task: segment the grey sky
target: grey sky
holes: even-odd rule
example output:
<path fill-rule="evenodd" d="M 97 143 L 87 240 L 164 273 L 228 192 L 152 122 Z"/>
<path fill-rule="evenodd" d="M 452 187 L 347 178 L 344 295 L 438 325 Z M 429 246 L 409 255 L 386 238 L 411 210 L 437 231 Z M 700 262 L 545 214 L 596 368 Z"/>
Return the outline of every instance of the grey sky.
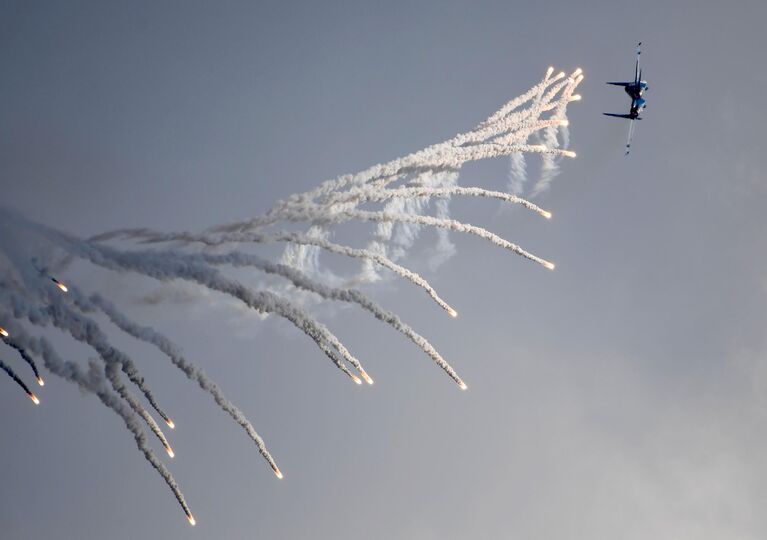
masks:
<path fill-rule="evenodd" d="M 157 285 L 76 265 L 67 277 L 110 296 L 135 318 L 167 332 L 248 413 L 287 475 L 278 482 L 241 431 L 150 348 L 114 333 L 115 343 L 135 356 L 179 427 L 171 436 L 178 457 L 170 465 L 199 521 L 192 530 L 164 485 L 141 457 L 116 416 L 71 386 L 51 377 L 36 409 L 0 378 L 0 539 L 255 538 L 401 539 L 516 538 L 528 540 L 763 539 L 767 534 L 763 503 L 767 497 L 767 240 L 767 156 L 763 150 L 765 66 L 763 40 L 764 2 L 592 2 L 576 8 L 573 2 L 269 3 L 241 2 L 0 2 L 0 191 L 3 205 L 82 236 L 126 225 L 192 229 L 254 215 L 280 198 L 334 176 L 394 158 L 468 128 L 541 78 L 547 66 L 584 69 L 583 100 L 569 109 L 572 146 L 578 153 L 539 201 L 555 215 L 549 223 L 520 212 L 499 212 L 490 200 L 456 201 L 453 215 L 480 224 L 558 263 L 553 274 L 474 238 L 454 236 L 459 253 L 429 279 L 461 314 L 453 321 L 407 283 L 370 288 L 371 294 L 430 339 L 470 385 L 464 394 L 406 339 L 353 308 L 322 312 L 324 321 L 363 359 L 378 383 L 370 389 L 351 386 L 306 338 L 281 321 L 246 318 L 217 295 L 203 301 L 146 306 L 135 301 Z M 631 76 L 633 45 L 644 41 L 644 74 L 650 83 L 646 116 L 637 129 L 632 156 L 622 157 L 626 125 L 600 115 L 627 108 L 626 96 L 602 82 Z M 507 161 L 498 160 L 466 168 L 462 185 L 505 186 Z M 53 333 L 66 357 L 84 360 L 88 351 Z M 6 347 L 1 357 L 18 362 Z"/>

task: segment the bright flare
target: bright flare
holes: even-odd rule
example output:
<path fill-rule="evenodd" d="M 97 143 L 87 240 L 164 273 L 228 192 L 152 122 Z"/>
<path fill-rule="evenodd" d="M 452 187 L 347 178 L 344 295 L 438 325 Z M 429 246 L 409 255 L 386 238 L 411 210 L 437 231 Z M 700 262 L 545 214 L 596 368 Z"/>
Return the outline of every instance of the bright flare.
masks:
<path fill-rule="evenodd" d="M 571 101 L 578 101 L 582 99 L 582 96 L 579 94 L 574 94 L 576 95 L 572 95 L 569 99 Z"/>
<path fill-rule="evenodd" d="M 541 213 L 542 216 L 547 219 L 551 219 L 552 217 L 552 213 L 548 211 L 543 210 Z"/>
<path fill-rule="evenodd" d="M 37 381 L 40 387 L 44 386 L 44 382 L 42 378 L 38 376 Z"/>
<path fill-rule="evenodd" d="M 577 154 L 573 151 L 566 150 L 562 152 L 563 155 L 567 157 L 575 158 Z"/>
<path fill-rule="evenodd" d="M 175 425 L 173 421 L 170 419 L 166 419 L 166 422 L 168 426 L 172 429 L 175 429 Z"/>
<path fill-rule="evenodd" d="M 68 292 L 68 288 L 60 281 L 56 278 L 51 276 L 50 279 L 62 292 L 66 293 Z"/>
<path fill-rule="evenodd" d="M 559 125 L 562 126 L 567 126 L 569 125 L 569 121 L 567 119 L 563 119 L 559 121 Z"/>
<path fill-rule="evenodd" d="M 455 309 L 451 308 L 449 308 L 448 311 L 449 315 L 454 318 L 456 318 L 458 315 L 457 311 Z"/>
<path fill-rule="evenodd" d="M 581 75 L 580 74 L 584 71 L 581 68 L 577 68 L 573 74 L 575 76 Z"/>
<path fill-rule="evenodd" d="M 361 385 L 362 384 L 362 380 L 358 377 L 357 376 L 352 374 L 351 376 L 353 380 L 357 385 Z"/>
<path fill-rule="evenodd" d="M 546 76 L 546 78 L 550 77 L 552 74 L 554 70 L 554 68 L 555 67 L 551 66 L 547 69 Z"/>
<path fill-rule="evenodd" d="M 548 261 L 544 261 L 543 264 L 546 268 L 550 270 L 554 270 L 555 268 L 555 264 Z"/>
<path fill-rule="evenodd" d="M 283 479 L 283 475 L 278 467 L 274 467 L 274 472 L 278 479 Z"/>
<path fill-rule="evenodd" d="M 6 338 L 9 337 L 9 334 L 4 328 L 0 327 L 0 335 L 1 335 Z"/>
<path fill-rule="evenodd" d="M 174 452 L 170 446 L 168 446 L 167 445 L 166 450 L 170 458 L 174 458 L 175 457 L 175 453 Z"/>
<path fill-rule="evenodd" d="M 363 370 L 362 369 L 361 374 L 362 376 L 369 385 L 375 384 L 372 378 Z"/>
<path fill-rule="evenodd" d="M 34 404 L 39 405 L 40 402 L 36 395 L 33 393 L 29 393 L 28 395 L 31 400 L 32 400 Z"/>
<path fill-rule="evenodd" d="M 196 525 L 196 521 L 194 517 L 191 513 L 188 513 L 187 516 L 190 525 L 194 526 Z"/>
<path fill-rule="evenodd" d="M 465 382 L 461 381 L 459 384 L 460 389 L 463 390 L 467 390 L 468 387 L 467 386 Z"/>

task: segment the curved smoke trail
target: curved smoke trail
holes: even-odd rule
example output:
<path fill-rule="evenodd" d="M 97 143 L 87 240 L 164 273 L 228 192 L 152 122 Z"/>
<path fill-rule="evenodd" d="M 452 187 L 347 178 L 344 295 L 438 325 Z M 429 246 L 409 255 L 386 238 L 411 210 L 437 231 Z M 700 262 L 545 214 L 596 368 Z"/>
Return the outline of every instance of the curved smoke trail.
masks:
<path fill-rule="evenodd" d="M 40 386 L 44 386 L 44 382 L 40 374 L 36 363 L 32 357 L 20 346 L 12 340 L 8 338 L 1 338 L 7 345 L 16 350 L 24 361 L 29 365 L 33 372 L 39 385 Z"/>
<path fill-rule="evenodd" d="M 148 445 L 146 427 L 151 430 L 172 458 L 173 452 L 162 430 L 142 403 L 142 399 L 162 417 L 171 429 L 174 425 L 155 399 L 133 359 L 113 346 L 107 335 L 90 316 L 101 313 L 121 332 L 154 346 L 244 429 L 277 477 L 284 477 L 266 446 L 249 420 L 200 369 L 186 359 L 169 339 L 150 327 L 138 325 L 104 297 L 65 285 L 50 271 L 63 272 L 73 260 L 80 260 L 113 272 L 139 274 L 162 282 L 185 281 L 232 297 L 258 313 L 283 317 L 308 336 L 333 364 L 356 383 L 373 381 L 361 364 L 330 329 L 314 317 L 306 304 L 311 298 L 353 303 L 406 336 L 465 390 L 467 385 L 429 342 L 393 312 L 383 308 L 356 288 L 334 286 L 339 283 L 358 284 L 379 279 L 379 266 L 421 288 L 452 317 L 458 314 L 423 277 L 395 261 L 405 256 L 426 227 L 438 231 L 435 262 L 442 262 L 454 252 L 449 232 L 472 234 L 553 270 L 554 265 L 485 228 L 451 218 L 449 204 L 453 197 L 482 197 L 519 205 L 548 219 L 551 213 L 520 197 L 521 188 L 508 193 L 457 185 L 462 166 L 470 162 L 511 155 L 520 177 L 525 174 L 524 155 L 538 154 L 547 168 L 560 157 L 576 157 L 567 147 L 566 110 L 582 77 L 579 70 L 567 76 L 550 68 L 540 82 L 505 105 L 471 130 L 408 155 L 358 172 L 327 180 L 311 191 L 289 196 L 264 213 L 249 219 L 216 226 L 200 232 L 164 232 L 145 229 L 125 229 L 103 233 L 86 240 L 26 219 L 11 210 L 0 210 L 0 334 L 4 342 L 16 350 L 43 384 L 33 356 L 42 358 L 44 368 L 95 396 L 121 418 L 144 456 L 167 484 L 192 525 L 196 523 L 174 478 Z M 90 360 L 86 369 L 60 358 L 46 338 L 27 335 L 25 325 L 59 328 L 94 351 L 101 362 Z M 225 266 L 253 268 L 289 281 L 285 291 L 295 293 L 296 288 L 313 294 L 284 298 L 262 283 L 250 288 L 224 274 Z M 374 229 L 364 248 L 331 241 L 336 225 L 352 221 L 369 222 Z M 320 268 L 320 252 L 345 256 L 360 263 L 355 275 L 343 279 Z M 288 244 L 279 263 L 244 250 L 275 242 Z M 37 403 L 37 399 L 9 365 L 0 361 L 0 367 Z M 118 241 L 153 245 L 151 249 L 121 248 L 106 243 Z M 234 248 L 225 254 L 217 251 L 225 244 Z M 127 381 L 141 392 L 134 396 L 128 388 Z M 558 137 L 561 133 L 565 144 L 560 148 Z"/>
<path fill-rule="evenodd" d="M 39 401 L 35 394 L 31 392 L 31 391 L 28 387 L 23 381 L 15 372 L 12 368 L 0 360 L 0 369 L 6 372 L 7 375 L 22 388 L 27 395 L 35 404 L 39 404 Z"/>

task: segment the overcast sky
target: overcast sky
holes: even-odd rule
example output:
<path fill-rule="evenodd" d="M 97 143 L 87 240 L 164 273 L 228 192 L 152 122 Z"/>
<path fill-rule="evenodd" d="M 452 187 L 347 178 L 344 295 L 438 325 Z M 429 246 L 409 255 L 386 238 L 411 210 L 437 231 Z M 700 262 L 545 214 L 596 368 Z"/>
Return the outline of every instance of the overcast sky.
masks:
<path fill-rule="evenodd" d="M 241 430 L 151 348 L 111 331 L 115 343 L 135 358 L 178 425 L 171 437 L 178 457 L 170 464 L 199 522 L 191 529 L 165 485 L 147 464 L 117 417 L 92 398 L 51 376 L 36 408 L 0 377 L 0 539 L 369 539 L 679 540 L 764 539 L 767 535 L 767 199 L 765 120 L 764 2 L 667 1 L 531 2 L 41 2 L 0 0 L 0 189 L 2 205 L 81 236 L 128 225 L 190 230 L 255 215 L 279 199 L 331 177 L 403 155 L 466 129 L 539 80 L 548 66 L 584 69 L 583 100 L 569 107 L 572 148 L 578 153 L 538 202 L 555 214 L 548 222 L 522 212 L 500 212 L 491 200 L 455 201 L 453 216 L 482 225 L 558 264 L 553 273 L 472 237 L 454 236 L 458 255 L 427 277 L 461 313 L 454 321 L 406 282 L 366 289 L 431 340 L 470 385 L 464 393 L 403 337 L 353 308 L 317 311 L 377 378 L 374 387 L 351 386 L 305 337 L 283 321 L 248 317 L 220 296 L 146 306 L 137 299 L 159 288 L 150 281 L 118 276 L 78 263 L 65 278 L 111 297 L 131 316 L 168 334 L 229 393 L 265 438 L 287 476 L 278 482 Z M 603 82 L 632 76 L 634 44 L 642 39 L 648 106 L 628 158 L 623 158 L 626 124 L 600 114 L 627 110 L 627 96 Z M 505 187 L 507 159 L 466 167 L 460 184 Z M 85 362 L 89 351 L 51 332 L 64 357 Z M 16 366 L 19 361 L 6 346 L 0 357 Z"/>

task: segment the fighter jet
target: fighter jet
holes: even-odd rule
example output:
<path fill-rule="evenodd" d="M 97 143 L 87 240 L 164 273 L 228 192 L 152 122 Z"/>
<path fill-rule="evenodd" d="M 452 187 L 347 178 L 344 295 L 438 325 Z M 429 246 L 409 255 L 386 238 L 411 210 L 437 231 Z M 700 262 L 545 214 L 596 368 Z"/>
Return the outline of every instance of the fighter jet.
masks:
<path fill-rule="evenodd" d="M 646 101 L 643 97 L 644 92 L 650 89 L 646 81 L 642 80 L 642 72 L 639 67 L 642 43 L 640 41 L 636 48 L 636 59 L 634 80 L 631 82 L 607 82 L 607 84 L 625 87 L 624 90 L 632 100 L 629 113 L 627 114 L 603 113 L 604 115 L 621 118 L 629 119 L 630 123 L 625 155 L 629 155 L 634 126 L 634 120 L 641 120 L 640 114 L 646 107 Z"/>

